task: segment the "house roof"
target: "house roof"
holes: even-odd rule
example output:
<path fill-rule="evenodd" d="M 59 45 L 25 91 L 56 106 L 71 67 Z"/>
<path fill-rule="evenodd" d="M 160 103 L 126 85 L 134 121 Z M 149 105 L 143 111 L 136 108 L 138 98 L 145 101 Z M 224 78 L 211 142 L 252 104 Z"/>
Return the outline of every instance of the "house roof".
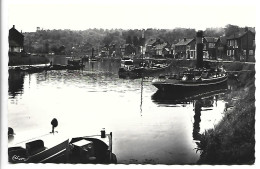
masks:
<path fill-rule="evenodd" d="M 187 45 L 193 41 L 195 39 L 186 39 L 185 42 L 183 38 L 182 40 L 181 40 L 176 44 L 174 45 L 176 46 L 180 46 Z"/>
<path fill-rule="evenodd" d="M 10 29 L 9 30 L 9 37 L 8 35 L 9 45 L 12 46 L 16 46 L 14 47 L 19 46 L 23 46 L 24 36 L 23 34 L 18 31 L 13 27 Z M 12 41 L 14 42 L 11 42 Z"/>
<path fill-rule="evenodd" d="M 132 44 L 122 44 L 124 45 L 120 46 L 120 48 L 125 48 L 131 46 L 129 47 L 134 48 L 134 45 Z"/>
<path fill-rule="evenodd" d="M 209 43 L 216 43 L 218 39 L 217 37 L 204 37 L 205 40 Z"/>
<path fill-rule="evenodd" d="M 157 39 L 150 39 L 147 41 L 147 45 L 154 45 L 157 41 Z"/>
<path fill-rule="evenodd" d="M 169 48 L 163 48 L 167 51 L 170 51 Z"/>
<path fill-rule="evenodd" d="M 161 49 L 165 48 L 168 44 L 165 42 L 161 44 L 158 44 L 154 47 L 157 49 Z"/>
<path fill-rule="evenodd" d="M 255 34 L 250 30 L 246 31 L 248 32 L 241 32 L 235 33 L 231 35 L 228 37 L 226 38 L 229 39 L 236 39 L 240 38 L 250 32 L 253 34 Z"/>
<path fill-rule="evenodd" d="M 222 36 L 219 38 L 221 43 L 224 44 L 226 44 L 227 38 L 224 36 Z"/>
<path fill-rule="evenodd" d="M 24 37 L 24 35 L 18 31 L 13 27 L 10 29 L 9 30 L 9 37 L 10 35 L 10 34 L 15 36 L 19 36 Z"/>

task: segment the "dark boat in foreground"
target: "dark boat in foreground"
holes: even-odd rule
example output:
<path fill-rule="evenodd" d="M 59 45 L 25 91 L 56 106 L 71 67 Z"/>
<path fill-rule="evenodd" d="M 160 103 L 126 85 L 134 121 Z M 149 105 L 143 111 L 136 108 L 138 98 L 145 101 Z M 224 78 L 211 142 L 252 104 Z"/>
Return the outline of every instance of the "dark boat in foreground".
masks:
<path fill-rule="evenodd" d="M 95 135 L 69 138 L 65 138 L 57 132 L 53 130 L 53 131 L 44 135 L 27 140 L 16 143 L 11 144 L 8 148 L 8 157 L 9 163 L 68 163 L 72 164 L 79 163 L 104 164 L 117 163 L 116 155 L 112 153 L 112 132 L 106 135 L 105 130 L 101 130 L 101 135 Z M 9 131 L 13 131 L 12 128 L 8 128 L 8 140 L 14 140 L 14 136 Z"/>

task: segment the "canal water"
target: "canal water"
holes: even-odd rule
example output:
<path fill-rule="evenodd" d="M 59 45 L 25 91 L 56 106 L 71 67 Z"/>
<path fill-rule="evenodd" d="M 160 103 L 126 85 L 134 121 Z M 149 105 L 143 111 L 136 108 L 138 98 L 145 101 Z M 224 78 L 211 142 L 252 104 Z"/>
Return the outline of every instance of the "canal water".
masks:
<path fill-rule="evenodd" d="M 14 139 L 18 138 L 35 137 L 51 131 L 51 126 L 50 122 L 54 118 L 58 119 L 58 126 L 56 129 L 60 134 L 68 137 L 90 135 L 94 133 L 99 133 L 103 127 L 108 132 L 113 132 L 113 153 L 115 153 L 119 164 L 195 164 L 200 155 L 196 150 L 197 135 L 201 134 L 206 130 L 214 127 L 222 119 L 226 103 L 223 98 L 223 92 L 218 92 L 206 97 L 197 97 L 192 99 L 173 101 L 164 97 L 156 97 L 156 88 L 151 84 L 153 77 L 142 79 L 119 79 L 117 71 L 120 65 L 119 61 L 115 61 L 107 60 L 108 61 L 86 62 L 84 70 L 65 70 L 49 71 L 30 74 L 23 72 L 9 72 L 8 126 L 13 128 L 16 134 Z M 195 114 L 194 105 L 199 100 L 203 102 L 202 110 L 199 116 Z M 61 63 L 66 63 L 65 58 L 57 58 L 52 60 L 54 64 Z M 175 95 L 174 92 L 169 95 Z"/>

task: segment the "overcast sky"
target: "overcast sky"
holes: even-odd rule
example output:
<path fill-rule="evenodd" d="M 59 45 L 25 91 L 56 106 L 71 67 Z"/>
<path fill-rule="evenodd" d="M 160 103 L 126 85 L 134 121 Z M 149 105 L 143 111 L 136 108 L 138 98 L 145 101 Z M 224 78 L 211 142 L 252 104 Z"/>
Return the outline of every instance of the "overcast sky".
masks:
<path fill-rule="evenodd" d="M 47 0 L 43 1 L 39 0 L 10 0 L 6 2 L 8 6 L 7 19 L 9 29 L 15 24 L 18 31 L 23 30 L 24 32 L 35 31 L 37 26 L 44 29 L 61 29 L 84 30 L 90 28 L 103 28 L 107 29 L 116 28 L 128 29 L 159 28 L 172 29 L 176 27 L 203 29 L 211 27 L 224 27 L 228 24 L 234 24 L 242 27 L 247 26 L 256 27 L 256 4 L 249 0 L 246 1 L 222 0 L 207 1 L 201 0 L 192 1 L 188 0 L 184 1 L 166 0 L 148 1 L 150 0 L 129 0 L 122 2 L 115 0 L 110 0 L 109 2 L 102 0 L 87 0 L 89 1 L 76 0 L 72 1 L 68 0 Z"/>

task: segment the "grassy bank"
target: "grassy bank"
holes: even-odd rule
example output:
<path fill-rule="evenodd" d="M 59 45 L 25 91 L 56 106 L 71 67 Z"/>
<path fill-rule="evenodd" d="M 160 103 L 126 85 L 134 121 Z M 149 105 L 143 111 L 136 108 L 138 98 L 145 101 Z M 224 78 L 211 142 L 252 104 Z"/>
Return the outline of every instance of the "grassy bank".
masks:
<path fill-rule="evenodd" d="M 198 147 L 201 151 L 201 155 L 198 164 L 254 164 L 255 160 L 255 81 L 254 72 L 248 72 L 246 73 L 238 73 L 237 79 L 238 87 L 232 90 L 230 94 L 235 101 L 233 109 L 226 111 L 224 116 L 221 122 L 213 129 L 209 130 L 202 134 L 200 139 L 200 143 L 198 143 Z M 240 70 L 244 68 L 248 69 L 247 65 L 240 65 L 233 63 L 230 70 Z"/>
<path fill-rule="evenodd" d="M 20 54 L 9 54 L 9 61 L 8 66 L 12 66 L 27 65 L 44 64 L 45 64 L 49 63 L 49 59 L 44 56 L 38 55 L 33 55 L 35 56 L 29 55 L 23 56 Z"/>

